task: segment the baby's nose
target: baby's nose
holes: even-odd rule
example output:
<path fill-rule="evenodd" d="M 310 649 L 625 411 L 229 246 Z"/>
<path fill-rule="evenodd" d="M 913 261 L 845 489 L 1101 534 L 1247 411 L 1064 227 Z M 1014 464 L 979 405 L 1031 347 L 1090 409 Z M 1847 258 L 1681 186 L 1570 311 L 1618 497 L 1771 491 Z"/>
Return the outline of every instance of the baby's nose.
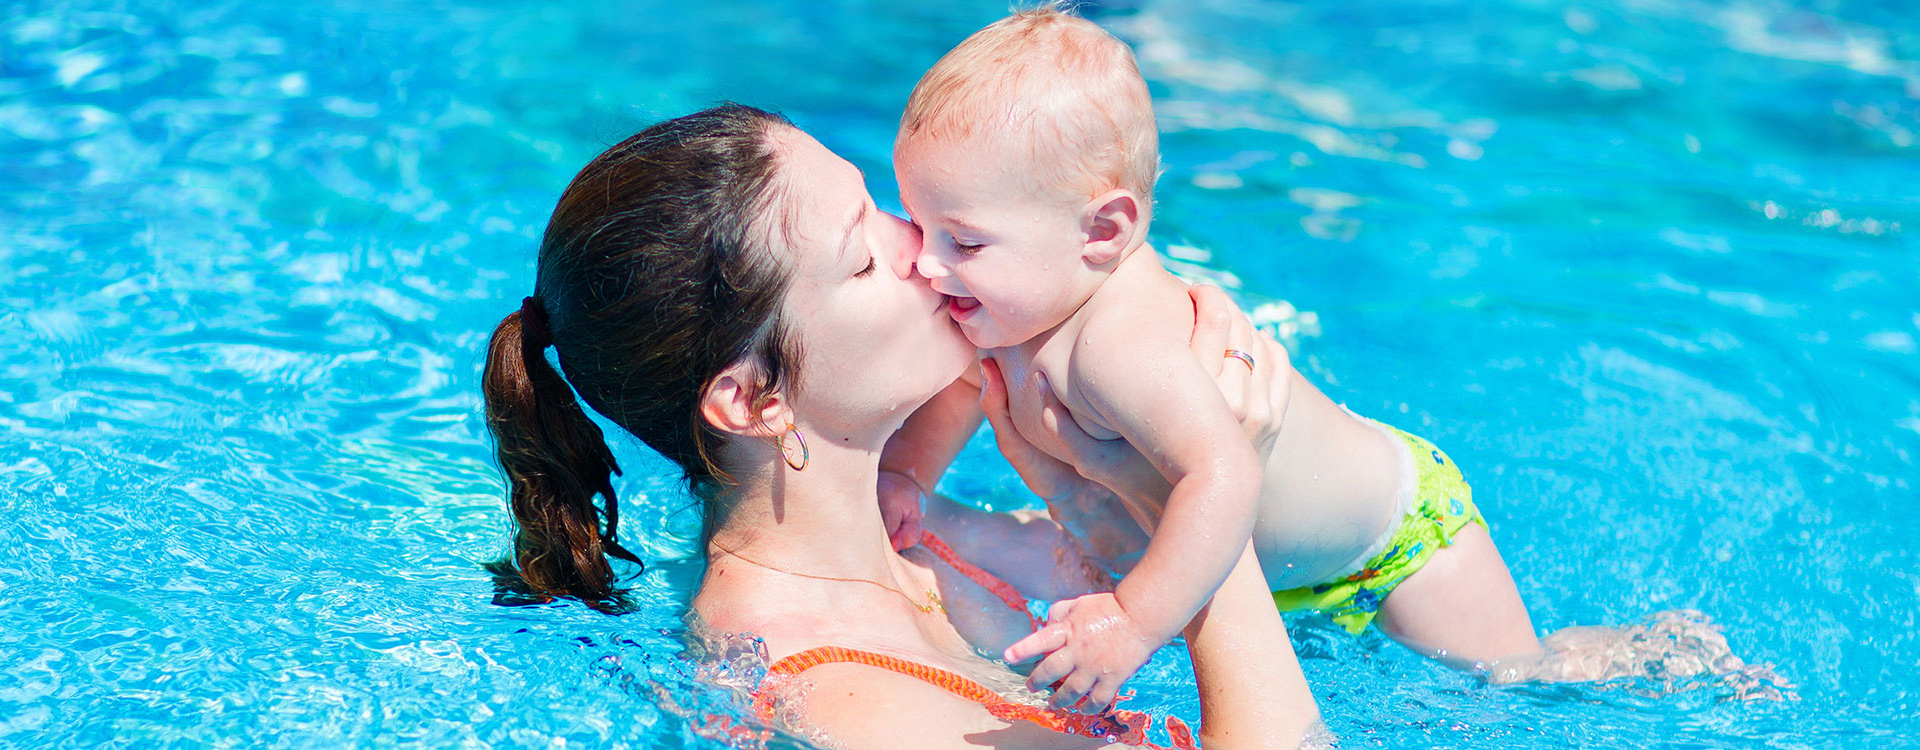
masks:
<path fill-rule="evenodd" d="M 923 249 L 915 259 L 915 270 L 922 276 L 928 279 L 935 279 L 948 277 L 952 275 L 952 269 L 947 266 L 933 253 Z"/>

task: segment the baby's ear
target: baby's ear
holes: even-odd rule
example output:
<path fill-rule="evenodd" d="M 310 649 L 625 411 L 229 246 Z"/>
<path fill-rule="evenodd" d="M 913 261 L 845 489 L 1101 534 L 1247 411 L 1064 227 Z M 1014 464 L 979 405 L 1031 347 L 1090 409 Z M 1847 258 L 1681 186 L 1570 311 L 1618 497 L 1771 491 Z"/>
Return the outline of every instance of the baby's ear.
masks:
<path fill-rule="evenodd" d="M 1083 210 L 1081 224 L 1085 239 L 1082 256 L 1090 265 L 1101 266 L 1121 258 L 1127 250 L 1136 243 L 1139 230 L 1140 206 L 1139 198 L 1132 191 L 1121 188 L 1097 196 L 1087 203 Z"/>

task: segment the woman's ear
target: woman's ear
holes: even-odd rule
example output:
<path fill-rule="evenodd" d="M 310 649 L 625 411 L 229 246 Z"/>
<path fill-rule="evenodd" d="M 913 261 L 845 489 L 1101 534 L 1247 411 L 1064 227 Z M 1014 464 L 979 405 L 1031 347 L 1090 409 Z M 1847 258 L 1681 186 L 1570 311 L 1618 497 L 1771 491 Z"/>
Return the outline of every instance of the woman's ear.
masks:
<path fill-rule="evenodd" d="M 1120 187 L 1098 196 L 1087 203 L 1083 211 L 1081 224 L 1085 239 L 1082 256 L 1091 265 L 1100 266 L 1118 259 L 1141 238 L 1135 237 L 1139 230 L 1140 200 L 1132 191 Z"/>
<path fill-rule="evenodd" d="M 780 391 L 762 392 L 760 372 L 746 361 L 728 367 L 711 381 L 705 390 L 700 406 L 702 418 L 716 429 L 734 435 L 765 438 L 777 435 L 792 419 L 792 413 Z"/>

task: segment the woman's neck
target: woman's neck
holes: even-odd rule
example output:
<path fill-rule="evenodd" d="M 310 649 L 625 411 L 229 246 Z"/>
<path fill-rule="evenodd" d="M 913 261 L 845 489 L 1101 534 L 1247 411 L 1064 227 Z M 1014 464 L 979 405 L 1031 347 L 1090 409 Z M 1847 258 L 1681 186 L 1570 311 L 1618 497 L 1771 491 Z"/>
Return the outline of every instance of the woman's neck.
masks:
<path fill-rule="evenodd" d="M 827 444 L 810 447 L 810 456 L 803 470 L 790 469 L 774 452 L 758 464 L 766 467 L 716 497 L 717 527 L 709 544 L 715 549 L 789 573 L 886 581 L 893 575 L 897 555 L 893 555 L 878 508 L 877 489 L 879 449 L 821 440 Z"/>

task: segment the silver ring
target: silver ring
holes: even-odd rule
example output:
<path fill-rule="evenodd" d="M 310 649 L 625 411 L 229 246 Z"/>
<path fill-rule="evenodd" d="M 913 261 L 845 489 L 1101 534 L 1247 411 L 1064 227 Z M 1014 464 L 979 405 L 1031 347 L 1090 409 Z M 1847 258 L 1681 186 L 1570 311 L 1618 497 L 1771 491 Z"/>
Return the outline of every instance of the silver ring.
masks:
<path fill-rule="evenodd" d="M 1252 356 L 1246 352 L 1235 349 L 1227 349 L 1224 353 L 1224 357 L 1236 359 L 1242 362 L 1249 368 L 1250 372 L 1255 369 L 1255 362 Z"/>

